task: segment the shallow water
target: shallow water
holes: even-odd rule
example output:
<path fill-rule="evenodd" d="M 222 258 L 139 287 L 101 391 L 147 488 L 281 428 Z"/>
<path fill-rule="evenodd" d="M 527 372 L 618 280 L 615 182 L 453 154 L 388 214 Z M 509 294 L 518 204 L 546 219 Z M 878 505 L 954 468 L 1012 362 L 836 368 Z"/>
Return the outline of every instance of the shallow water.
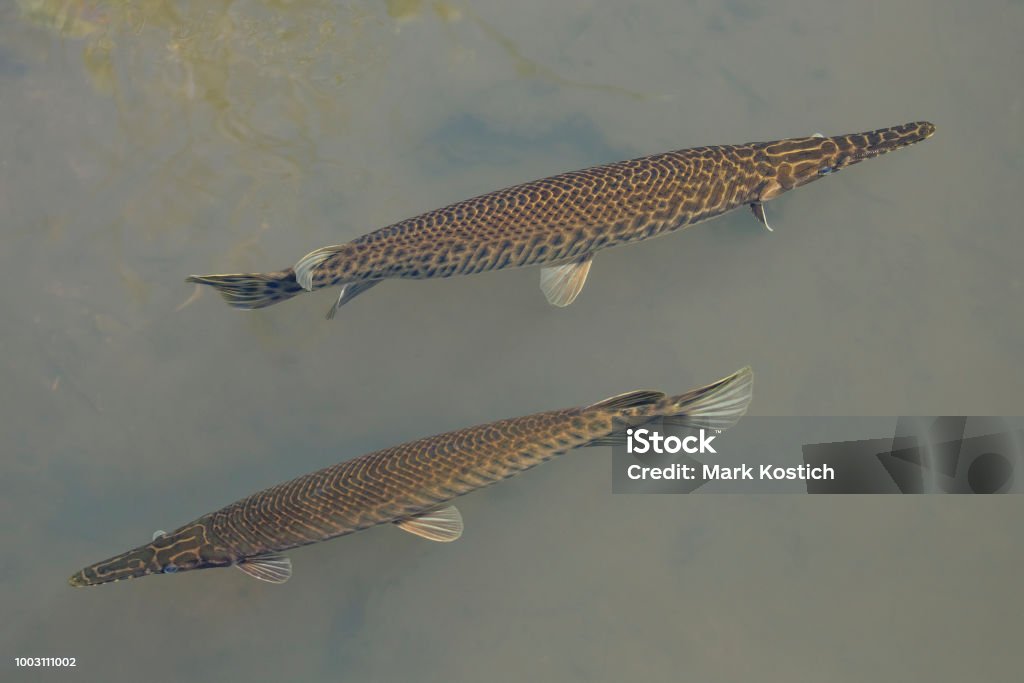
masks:
<path fill-rule="evenodd" d="M 0 667 L 14 681 L 47 674 L 12 670 L 15 656 L 74 656 L 83 680 L 240 680 L 621 680 L 625 678 L 727 680 L 970 680 L 982 672 L 1020 672 L 1020 497 L 611 496 L 607 449 L 584 450 L 460 501 L 468 531 L 458 543 L 440 546 L 383 528 L 293 552 L 293 581 L 274 588 L 232 571 L 195 572 L 77 591 L 65 583 L 72 572 L 266 486 L 370 450 L 477 422 L 588 402 L 641 386 L 679 392 L 750 363 L 757 375 L 752 415 L 1024 415 L 1022 229 L 1018 197 L 1024 178 L 1022 3 L 648 2 L 339 3 L 328 0 L 222 2 L 22 0 L 0 5 L 0 248 L 2 479 Z M 259 312 L 242 313 L 183 282 L 187 274 L 279 269 L 313 249 L 478 193 L 566 170 L 679 147 L 866 130 L 923 118 L 938 124 L 936 137 L 770 202 L 771 234 L 742 211 L 666 238 L 600 254 L 580 299 L 563 311 L 546 305 L 533 269 L 434 282 L 384 284 L 323 321 L 334 294 L 322 293 Z"/>

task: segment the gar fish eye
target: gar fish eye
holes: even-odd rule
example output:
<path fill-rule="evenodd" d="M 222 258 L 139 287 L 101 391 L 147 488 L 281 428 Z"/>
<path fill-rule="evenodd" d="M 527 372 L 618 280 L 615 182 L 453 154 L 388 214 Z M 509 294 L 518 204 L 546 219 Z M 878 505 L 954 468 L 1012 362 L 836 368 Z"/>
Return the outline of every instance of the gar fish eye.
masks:
<path fill-rule="evenodd" d="M 163 573 L 172 574 L 178 572 L 178 567 L 174 563 L 168 565 L 163 569 Z"/>
<path fill-rule="evenodd" d="M 832 167 L 826 166 L 819 169 L 818 173 L 823 176 L 831 173 L 835 170 Z"/>

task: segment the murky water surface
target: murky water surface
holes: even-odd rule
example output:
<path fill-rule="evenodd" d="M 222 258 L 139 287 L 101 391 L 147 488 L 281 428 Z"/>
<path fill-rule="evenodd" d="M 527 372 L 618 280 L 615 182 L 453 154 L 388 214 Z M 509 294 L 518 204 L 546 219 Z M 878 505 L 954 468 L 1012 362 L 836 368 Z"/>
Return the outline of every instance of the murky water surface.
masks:
<path fill-rule="evenodd" d="M 75 656 L 86 680 L 384 680 L 913 680 L 958 681 L 1021 670 L 1020 499 L 611 496 L 608 450 L 584 450 L 460 502 L 468 530 L 458 544 L 431 544 L 388 527 L 296 551 L 293 581 L 276 588 L 223 569 L 73 591 L 69 573 L 265 486 L 372 449 L 481 421 L 589 402 L 639 386 L 681 391 L 751 363 L 758 375 L 753 415 L 1024 414 L 1023 231 L 1019 197 L 1024 181 L 1022 2 L 598 2 L 440 2 L 19 0 L 0 5 L 0 304 L 1 517 L 2 665 L 7 681 L 45 674 L 14 670 L 14 656 Z M 545 304 L 533 269 L 436 282 L 385 284 L 323 321 L 334 293 L 309 296 L 258 313 L 237 312 L 183 282 L 189 273 L 282 269 L 310 250 L 475 194 L 561 171 L 674 148 L 864 130 L 922 119 L 938 124 L 935 138 L 771 202 L 772 235 L 742 211 L 674 236 L 600 254 L 578 302 L 561 311 Z"/>

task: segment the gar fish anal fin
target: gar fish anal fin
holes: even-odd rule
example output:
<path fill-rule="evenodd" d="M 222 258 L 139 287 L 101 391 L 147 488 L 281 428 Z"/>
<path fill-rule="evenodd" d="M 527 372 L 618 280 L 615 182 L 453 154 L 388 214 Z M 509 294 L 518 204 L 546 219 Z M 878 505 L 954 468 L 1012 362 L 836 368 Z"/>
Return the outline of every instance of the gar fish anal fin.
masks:
<path fill-rule="evenodd" d="M 586 281 L 593 258 L 593 254 L 588 253 L 560 265 L 542 267 L 540 285 L 542 290 L 549 303 L 559 307 L 565 307 L 571 304 L 581 291 Z"/>
<path fill-rule="evenodd" d="M 434 509 L 393 523 L 403 530 L 430 540 L 440 542 L 452 542 L 461 537 L 464 527 L 461 514 L 455 505 Z"/>
<path fill-rule="evenodd" d="M 380 283 L 383 280 L 367 280 L 363 281 L 349 283 L 343 286 L 336 301 L 329 310 L 325 318 L 329 320 L 334 318 L 338 308 L 344 305 L 360 294 Z"/>
<path fill-rule="evenodd" d="M 753 214 L 764 226 L 768 231 L 773 232 L 773 230 L 770 226 L 767 221 L 764 205 L 760 202 L 753 202 L 749 205 Z"/>
<path fill-rule="evenodd" d="M 236 565 L 237 568 L 254 578 L 271 583 L 278 584 L 286 582 L 292 576 L 292 565 L 289 557 L 276 553 L 270 553 L 248 558 Z"/>

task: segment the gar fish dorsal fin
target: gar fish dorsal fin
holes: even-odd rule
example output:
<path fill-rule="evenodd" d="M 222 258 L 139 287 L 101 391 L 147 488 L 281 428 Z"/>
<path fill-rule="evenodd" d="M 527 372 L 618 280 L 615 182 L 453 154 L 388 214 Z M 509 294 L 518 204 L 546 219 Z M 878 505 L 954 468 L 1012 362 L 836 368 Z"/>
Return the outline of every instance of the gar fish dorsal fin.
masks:
<path fill-rule="evenodd" d="M 340 251 L 342 245 L 334 245 L 320 248 L 306 255 L 296 263 L 294 267 L 296 282 L 304 289 L 308 291 L 312 291 L 312 285 L 315 269 Z"/>
<path fill-rule="evenodd" d="M 454 504 L 425 512 L 418 515 L 395 521 L 396 525 L 403 530 L 430 540 L 440 542 L 452 542 L 461 537 L 464 527 L 461 514 Z"/>
<path fill-rule="evenodd" d="M 248 558 L 234 566 L 254 578 L 271 583 L 278 584 L 284 583 L 291 577 L 292 571 L 291 559 L 284 555 L 276 553 L 270 553 Z"/>
<path fill-rule="evenodd" d="M 581 291 L 586 281 L 594 255 L 588 253 L 567 263 L 542 268 L 541 273 L 540 286 L 549 303 L 559 307 L 565 307 L 571 304 Z"/>
<path fill-rule="evenodd" d="M 648 405 L 655 403 L 665 398 L 665 393 L 651 390 L 636 390 L 607 398 L 589 406 L 585 409 L 602 409 L 613 410 Z"/>

